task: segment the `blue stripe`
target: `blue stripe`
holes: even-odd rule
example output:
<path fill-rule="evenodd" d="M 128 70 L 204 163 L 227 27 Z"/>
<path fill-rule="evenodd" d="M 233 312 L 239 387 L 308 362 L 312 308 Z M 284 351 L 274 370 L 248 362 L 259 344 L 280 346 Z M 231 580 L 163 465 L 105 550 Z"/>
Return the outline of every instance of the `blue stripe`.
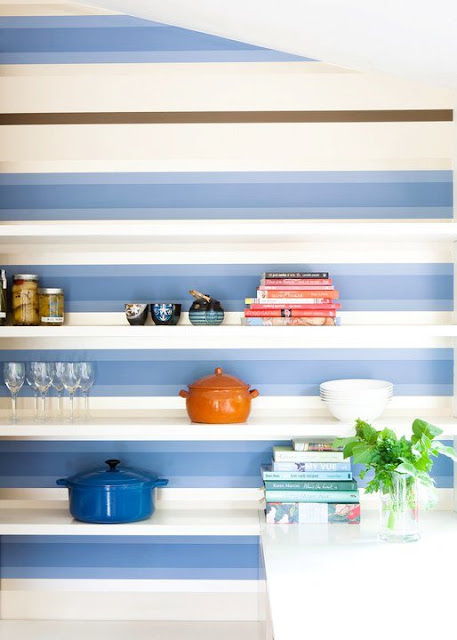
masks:
<path fill-rule="evenodd" d="M 106 545 L 104 536 L 98 540 L 71 537 L 71 541 L 61 541 L 61 536 L 45 538 L 41 536 L 34 540 L 20 537 L 10 538 L 2 546 L 2 578 L 55 578 L 176 579 L 259 579 L 259 539 L 253 536 L 246 536 L 245 543 L 231 542 L 230 537 L 223 537 L 219 542 L 215 539 L 194 538 L 187 541 L 180 538 L 175 541 L 149 539 L 147 543 L 128 539 L 116 539 L 116 545 L 110 540 Z"/>
<path fill-rule="evenodd" d="M 192 62 L 215 61 L 308 61 L 309 59 L 199 32 L 166 25 L 161 26 L 147 21 L 120 15 L 119 16 L 5 17 L 0 19 L 2 50 L 0 57 L 2 63 L 16 64 L 98 62 Z"/>
<path fill-rule="evenodd" d="M 284 175 L 280 172 L 251 172 L 243 177 L 238 173 L 204 173 L 187 176 L 181 174 L 119 174 L 117 182 L 112 174 L 73 174 L 53 180 L 40 178 L 41 174 L 19 180 L 4 177 L 0 187 L 0 200 L 5 211 L 43 209 L 76 211 L 87 209 L 104 211 L 123 209 L 149 211 L 161 210 L 184 211 L 188 209 L 198 211 L 215 207 L 223 212 L 233 209 L 292 210 L 297 216 L 297 210 L 344 208 L 382 209 L 389 208 L 448 208 L 452 206 L 452 172 L 400 172 L 288 172 Z"/>
<path fill-rule="evenodd" d="M 392 380 L 397 395 L 452 395 L 453 358 L 446 358 L 447 350 L 443 350 L 438 358 L 432 359 L 433 350 L 423 360 L 416 356 L 409 359 L 406 353 L 393 354 L 390 359 L 377 358 L 376 350 L 370 350 L 372 357 L 360 357 L 351 350 L 341 355 L 327 353 L 325 358 L 318 357 L 326 350 L 313 350 L 314 358 L 294 359 L 274 350 L 265 352 L 263 357 L 258 357 L 256 349 L 244 354 L 243 358 L 239 358 L 228 350 L 221 352 L 205 351 L 204 357 L 192 359 L 192 353 L 181 353 L 180 359 L 167 357 L 167 351 L 151 352 L 151 358 L 135 359 L 136 352 L 123 353 L 123 359 L 115 354 L 102 350 L 98 352 L 82 351 L 79 358 L 97 361 L 96 381 L 91 391 L 94 396 L 108 397 L 125 396 L 177 396 L 179 390 L 191 382 L 210 373 L 218 366 L 246 381 L 265 395 L 290 395 L 319 396 L 319 383 L 328 379 L 330 370 L 332 378 L 371 378 Z M 75 360 L 75 352 L 66 350 L 43 353 L 31 351 L 3 351 L 0 355 L 0 361 L 16 360 L 29 361 L 36 359 L 55 360 Z M 20 393 L 24 396 L 31 396 L 31 390 L 25 386 Z M 4 397 L 8 395 L 6 387 L 0 386 L 0 395 Z"/>
<path fill-rule="evenodd" d="M 255 297 L 260 275 L 265 270 L 329 270 L 338 289 L 343 310 L 451 310 L 453 303 L 453 278 L 451 264 L 395 265 L 274 265 L 270 264 L 253 265 L 103 265 L 73 266 L 12 265 L 7 268 L 8 278 L 15 273 L 38 273 L 42 286 L 61 286 L 65 289 L 66 310 L 74 312 L 124 312 L 124 302 L 175 302 L 183 305 L 183 311 L 187 311 L 191 305 L 190 288 L 207 292 L 220 301 L 225 311 L 242 311 L 245 307 L 244 298 Z"/>
<path fill-rule="evenodd" d="M 57 173 L 0 173 L 0 186 L 59 185 L 131 185 L 176 184 L 180 185 L 191 184 L 236 184 L 255 183 L 262 184 L 279 183 L 378 183 L 439 182 L 452 183 L 452 171 L 444 170 L 369 171 L 276 171 L 184 172 L 143 172 Z"/>
<path fill-rule="evenodd" d="M 83 470 L 103 466 L 103 461 L 109 458 L 119 458 L 124 464 L 153 471 L 161 477 L 169 478 L 169 488 L 255 488 L 261 485 L 259 470 L 261 464 L 267 464 L 271 461 L 272 447 L 277 444 L 288 444 L 284 441 L 246 442 L 107 442 L 29 442 L 5 441 L 0 444 L 0 488 L 53 488 L 57 478 L 68 476 Z M 433 475 L 437 480 L 437 486 L 444 488 L 452 487 L 453 469 L 452 462 L 440 456 L 434 466 Z M 356 474 L 361 469 L 357 467 Z"/>
<path fill-rule="evenodd" d="M 73 220 L 147 220 L 166 219 L 171 220 L 242 219 L 337 219 L 341 220 L 360 219 L 391 219 L 395 220 L 406 219 L 453 219 L 453 207 L 340 207 L 268 208 L 258 207 L 254 209 L 238 208 L 170 208 L 166 209 L 156 208 L 82 209 L 0 209 L 0 221 Z"/>

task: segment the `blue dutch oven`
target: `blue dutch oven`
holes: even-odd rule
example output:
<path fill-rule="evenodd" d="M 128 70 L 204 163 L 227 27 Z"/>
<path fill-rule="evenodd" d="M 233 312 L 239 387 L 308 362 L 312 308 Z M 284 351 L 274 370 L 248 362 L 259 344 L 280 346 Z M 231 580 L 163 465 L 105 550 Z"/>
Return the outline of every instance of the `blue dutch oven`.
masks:
<path fill-rule="evenodd" d="M 157 487 L 165 487 L 169 481 L 165 479 L 158 479 L 156 475 L 146 471 L 120 466 L 120 460 L 111 459 L 106 461 L 108 468 L 104 467 L 95 469 L 66 478 L 57 480 L 57 485 L 69 488 L 70 512 L 75 519 L 86 522 L 104 524 L 133 522 L 149 518 L 155 510 L 153 494 L 153 489 Z"/>

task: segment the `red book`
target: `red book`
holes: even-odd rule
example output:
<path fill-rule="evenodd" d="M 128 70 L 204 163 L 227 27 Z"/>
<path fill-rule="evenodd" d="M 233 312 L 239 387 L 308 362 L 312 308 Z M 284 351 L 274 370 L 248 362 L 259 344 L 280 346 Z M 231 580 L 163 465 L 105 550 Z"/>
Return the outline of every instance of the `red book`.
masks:
<path fill-rule="evenodd" d="M 333 280 L 329 278 L 325 279 L 302 279 L 298 278 L 294 279 L 281 278 L 279 279 L 262 279 L 260 282 L 261 285 L 283 285 L 302 286 L 316 286 L 331 285 Z"/>
<path fill-rule="evenodd" d="M 285 285 L 262 285 L 258 287 L 258 290 L 263 291 L 325 291 L 334 290 L 334 286 L 332 285 L 307 286 L 301 285 L 297 286 Z"/>
<path fill-rule="evenodd" d="M 261 310 L 256 310 L 248 309 L 244 311 L 245 317 L 336 317 L 336 310 L 312 310 L 287 309 Z"/>
<path fill-rule="evenodd" d="M 255 310 L 267 310 L 286 309 L 309 310 L 316 310 L 321 309 L 330 310 L 341 309 L 341 303 L 328 303 L 306 304 L 265 304 L 253 303 L 250 305 L 250 309 Z"/>
<path fill-rule="evenodd" d="M 325 291 L 315 290 L 311 291 L 301 290 L 290 290 L 273 291 L 267 291 L 257 290 L 257 297 L 261 299 L 276 299 L 274 298 L 286 299 L 301 298 L 299 299 L 312 298 L 318 298 L 337 299 L 339 296 L 339 292 L 335 290 L 329 291 Z"/>

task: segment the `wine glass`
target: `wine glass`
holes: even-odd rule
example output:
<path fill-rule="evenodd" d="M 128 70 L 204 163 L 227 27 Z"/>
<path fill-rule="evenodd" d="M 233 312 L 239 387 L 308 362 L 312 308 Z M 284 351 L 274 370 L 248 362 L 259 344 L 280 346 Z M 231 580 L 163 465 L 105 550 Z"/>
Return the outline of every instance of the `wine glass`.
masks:
<path fill-rule="evenodd" d="M 38 405 L 39 391 L 36 385 L 35 379 L 31 369 L 30 362 L 26 366 L 26 381 L 28 385 L 29 385 L 33 392 L 34 398 L 34 418 L 36 422 L 39 417 L 39 409 Z"/>
<path fill-rule="evenodd" d="M 57 393 L 58 397 L 58 403 L 59 415 L 60 419 L 63 419 L 63 397 L 64 385 L 62 381 L 62 376 L 64 364 L 63 362 L 56 362 L 52 364 L 52 386 Z"/>
<path fill-rule="evenodd" d="M 94 363 L 88 362 L 80 362 L 80 378 L 79 387 L 81 390 L 84 397 L 84 417 L 87 421 L 89 410 L 89 391 L 95 380 L 95 367 Z"/>
<path fill-rule="evenodd" d="M 25 381 L 25 363 L 9 362 L 4 364 L 3 370 L 4 376 L 4 381 L 11 394 L 12 408 L 11 422 L 17 422 L 16 402 L 16 398 Z"/>
<path fill-rule="evenodd" d="M 68 391 L 70 399 L 70 421 L 73 422 L 74 418 L 74 395 L 79 385 L 81 373 L 80 372 L 80 364 L 73 362 L 65 362 L 63 364 L 61 378 L 63 384 L 66 390 Z"/>
<path fill-rule="evenodd" d="M 40 420 L 45 422 L 46 418 L 46 394 L 51 385 L 53 376 L 52 365 L 51 363 L 43 362 L 32 362 L 30 365 L 31 372 L 36 386 L 41 395 L 42 405 Z"/>

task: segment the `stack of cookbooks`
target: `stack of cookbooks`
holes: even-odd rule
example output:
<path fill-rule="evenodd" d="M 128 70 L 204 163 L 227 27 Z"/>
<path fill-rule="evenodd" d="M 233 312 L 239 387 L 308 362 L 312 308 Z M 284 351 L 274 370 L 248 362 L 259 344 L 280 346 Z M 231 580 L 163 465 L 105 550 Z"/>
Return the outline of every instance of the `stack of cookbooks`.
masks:
<path fill-rule="evenodd" d="M 341 305 L 336 302 L 338 295 L 327 272 L 267 272 L 262 275 L 256 298 L 247 298 L 245 301 L 248 306 L 244 313 L 244 323 L 251 326 L 266 325 L 282 326 L 287 325 L 312 325 L 316 326 L 340 324 L 337 312 Z"/>
<path fill-rule="evenodd" d="M 358 524 L 360 520 L 360 507 L 357 483 L 353 478 L 351 462 L 344 459 L 342 449 L 333 447 L 331 441 L 310 442 L 296 439 L 292 441 L 292 446 L 277 446 L 273 448 L 273 458 L 271 466 L 262 466 L 262 477 L 265 489 L 266 515 L 266 523 L 301 523 L 305 524 L 324 523 L 339 523 Z"/>

